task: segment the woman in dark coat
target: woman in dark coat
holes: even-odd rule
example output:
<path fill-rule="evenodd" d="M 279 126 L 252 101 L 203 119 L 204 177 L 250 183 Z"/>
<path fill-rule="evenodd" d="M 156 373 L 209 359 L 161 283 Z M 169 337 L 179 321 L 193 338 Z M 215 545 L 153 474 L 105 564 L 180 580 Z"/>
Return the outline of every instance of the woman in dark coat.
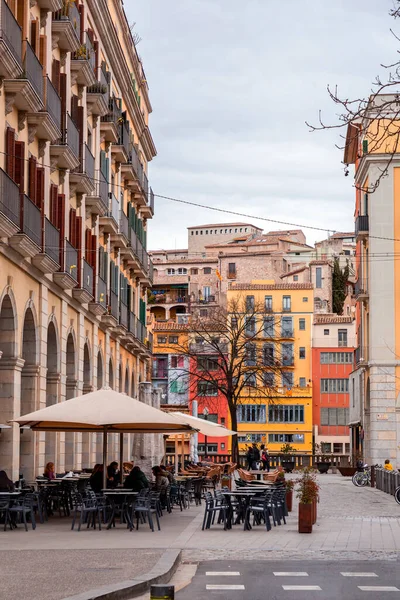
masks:
<path fill-rule="evenodd" d="M 13 492 L 15 488 L 14 489 L 14 484 L 8 477 L 5 471 L 1 469 L 0 474 L 0 492 Z"/>
<path fill-rule="evenodd" d="M 127 477 L 124 482 L 124 488 L 132 490 L 136 492 L 140 492 L 140 490 L 146 487 L 143 478 L 147 480 L 142 472 L 138 466 L 134 466 L 130 473 Z"/>
<path fill-rule="evenodd" d="M 101 494 L 102 490 L 104 486 L 103 481 L 103 475 L 104 469 L 103 464 L 96 464 L 89 479 L 92 490 L 97 494 Z"/>

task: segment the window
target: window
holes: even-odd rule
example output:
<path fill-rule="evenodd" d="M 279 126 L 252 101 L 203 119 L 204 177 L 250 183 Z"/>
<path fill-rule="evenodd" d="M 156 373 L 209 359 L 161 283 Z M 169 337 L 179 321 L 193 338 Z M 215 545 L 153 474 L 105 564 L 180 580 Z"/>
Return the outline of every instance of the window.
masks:
<path fill-rule="evenodd" d="M 294 275 L 293 277 L 293 281 L 296 282 L 298 281 L 298 275 Z"/>
<path fill-rule="evenodd" d="M 212 382 L 200 381 L 197 386 L 197 394 L 200 396 L 217 396 L 218 392 L 218 389 L 216 384 Z"/>
<path fill-rule="evenodd" d="M 320 413 L 321 425 L 328 426 L 347 426 L 349 421 L 349 408 L 321 408 Z"/>
<path fill-rule="evenodd" d="M 263 435 L 265 434 L 254 434 L 248 433 L 244 435 L 238 435 L 238 443 L 252 443 L 254 442 L 259 443 L 263 441 Z"/>
<path fill-rule="evenodd" d="M 349 383 L 348 379 L 329 379 L 323 378 L 325 379 L 321 379 L 321 393 L 348 393 L 349 389 Z"/>
<path fill-rule="evenodd" d="M 272 311 L 273 307 L 273 301 L 272 296 L 265 296 L 265 307 L 266 311 Z"/>
<path fill-rule="evenodd" d="M 249 295 L 247 296 L 246 297 L 246 311 L 250 311 L 250 310 L 254 309 L 255 303 L 254 296 L 250 295 Z"/>
<path fill-rule="evenodd" d="M 263 378 L 264 380 L 264 385 L 271 388 L 274 387 L 275 383 L 275 380 L 274 373 L 269 371 L 265 371 L 264 374 Z"/>
<path fill-rule="evenodd" d="M 322 453 L 329 454 L 331 453 L 332 449 L 332 445 L 331 443 L 323 442 L 321 444 L 321 449 Z"/>
<path fill-rule="evenodd" d="M 211 295 L 211 287 L 209 286 L 204 286 L 203 289 L 203 298 L 204 300 L 208 300 Z"/>
<path fill-rule="evenodd" d="M 275 337 L 274 336 L 274 323 L 275 325 L 274 317 L 265 317 L 264 320 L 264 337 L 271 338 Z"/>
<path fill-rule="evenodd" d="M 210 454 L 216 454 L 218 451 L 218 444 L 207 444 L 207 453 Z M 205 444 L 198 444 L 198 451 L 200 454 L 204 454 L 205 448 Z"/>
<path fill-rule="evenodd" d="M 292 317 L 282 317 L 281 326 L 281 332 L 282 338 L 289 338 L 293 337 L 293 322 Z"/>
<path fill-rule="evenodd" d="M 343 448 L 343 444 L 339 443 L 333 443 L 333 453 L 342 454 Z"/>
<path fill-rule="evenodd" d="M 345 443 L 345 454 L 350 454 L 350 443 Z"/>
<path fill-rule="evenodd" d="M 203 230 L 200 230 L 200 235 L 203 235 Z"/>
<path fill-rule="evenodd" d="M 306 378 L 302 377 L 300 377 L 299 380 L 299 387 L 301 388 L 305 388 L 307 384 L 306 383 Z"/>
<path fill-rule="evenodd" d="M 205 234 L 208 234 L 208 230 L 205 230 Z"/>
<path fill-rule="evenodd" d="M 195 234 L 196 232 L 196 235 L 198 235 L 198 231 L 196 230 Z"/>
<path fill-rule="evenodd" d="M 245 385 L 249 387 L 256 387 L 257 383 L 257 381 L 256 374 L 254 373 L 248 372 L 245 376 Z"/>
<path fill-rule="evenodd" d="M 220 419 L 220 423 L 221 425 L 225 425 L 226 424 L 226 420 L 225 417 L 221 417 Z"/>
<path fill-rule="evenodd" d="M 292 372 L 284 371 L 282 373 L 282 386 L 288 388 L 286 389 L 290 389 L 293 387 L 294 381 L 294 375 Z"/>
<path fill-rule="evenodd" d="M 282 365 L 287 366 L 293 366 L 294 362 L 294 345 L 291 343 L 282 343 Z"/>
<path fill-rule="evenodd" d="M 241 423 L 245 422 L 262 423 L 266 423 L 266 409 L 265 405 L 249 404 L 242 404 L 237 407 L 237 420 Z"/>
<path fill-rule="evenodd" d="M 299 321 L 299 330 L 303 330 L 303 332 L 306 328 L 306 320 L 304 318 L 300 318 Z"/>
<path fill-rule="evenodd" d="M 170 344 L 178 344 L 178 336 L 169 336 L 169 339 L 168 340 Z"/>
<path fill-rule="evenodd" d="M 169 275 L 170 276 L 175 274 L 175 269 L 173 268 L 168 268 L 167 271 L 167 275 Z"/>
<path fill-rule="evenodd" d="M 192 230 L 191 233 L 192 237 L 194 234 L 194 232 Z"/>
<path fill-rule="evenodd" d="M 179 276 L 180 275 L 184 275 L 187 274 L 187 269 L 185 268 L 178 268 L 177 272 Z"/>
<path fill-rule="evenodd" d="M 256 364 L 256 345 L 252 343 L 247 343 L 245 349 L 246 354 L 245 357 L 245 365 L 248 366 L 255 366 Z"/>
<path fill-rule="evenodd" d="M 274 433 L 268 435 L 268 443 L 296 443 L 300 444 L 304 443 L 304 434 L 288 434 Z"/>
<path fill-rule="evenodd" d="M 269 406 L 268 413 L 268 421 L 271 423 L 304 423 L 304 405 L 275 405 Z"/>
<path fill-rule="evenodd" d="M 306 357 L 306 348 L 304 347 L 300 347 L 299 350 L 299 358 L 301 359 L 305 359 Z"/>
<path fill-rule="evenodd" d="M 218 423 L 218 414 L 214 413 L 210 413 L 207 415 L 207 419 L 205 419 L 205 415 L 204 415 L 201 413 L 199 413 L 197 417 L 214 423 Z"/>
<path fill-rule="evenodd" d="M 160 344 L 164 344 L 168 341 L 167 340 L 166 336 L 158 336 L 157 338 L 157 342 Z"/>
<path fill-rule="evenodd" d="M 179 379 L 176 379 L 170 383 L 170 392 L 173 393 L 182 394 L 186 393 L 187 389 L 186 385 L 184 381 Z"/>
<path fill-rule="evenodd" d="M 182 356 L 171 356 L 171 368 L 183 368 L 184 366 L 184 357 Z"/>
<path fill-rule="evenodd" d="M 330 330 L 328 329 L 324 329 L 324 336 L 329 336 L 330 332 Z"/>
<path fill-rule="evenodd" d="M 308 302 L 308 297 L 303 297 L 302 301 L 304 302 Z"/>
<path fill-rule="evenodd" d="M 197 275 L 198 273 L 198 268 L 192 268 L 191 270 L 191 274 L 193 275 Z"/>
<path fill-rule="evenodd" d="M 322 288 L 322 268 L 320 267 L 316 267 L 316 288 Z"/>
<path fill-rule="evenodd" d="M 267 366 L 273 366 L 274 364 L 274 344 L 272 343 L 268 343 L 263 345 L 263 364 Z"/>
<path fill-rule="evenodd" d="M 341 347 L 347 347 L 348 343 L 347 342 L 347 329 L 339 329 L 338 332 L 338 346 Z"/>
<path fill-rule="evenodd" d="M 205 267 L 203 270 L 204 274 L 211 274 L 211 267 Z"/>
<path fill-rule="evenodd" d="M 351 254 L 350 250 L 344 250 L 344 255 L 348 256 L 352 255 Z"/>
<path fill-rule="evenodd" d="M 201 371 L 214 371 L 218 370 L 219 365 L 218 364 L 218 356 L 213 357 L 209 356 L 198 356 L 197 359 L 197 369 Z"/>
<path fill-rule="evenodd" d="M 208 309 L 203 309 L 205 308 L 201 309 L 200 310 L 200 317 L 204 317 L 202 318 L 208 317 Z"/>
<path fill-rule="evenodd" d="M 256 322 L 255 317 L 246 317 L 245 322 L 245 331 L 246 335 L 252 336 L 255 335 L 256 329 Z"/>
<path fill-rule="evenodd" d="M 236 278 L 236 263 L 229 263 L 228 266 L 228 278 Z"/>
<path fill-rule="evenodd" d="M 353 364 L 353 352 L 321 352 L 320 357 L 320 364 Z"/>
<path fill-rule="evenodd" d="M 284 312 L 290 312 L 291 310 L 291 296 L 283 296 L 283 307 L 282 307 Z"/>

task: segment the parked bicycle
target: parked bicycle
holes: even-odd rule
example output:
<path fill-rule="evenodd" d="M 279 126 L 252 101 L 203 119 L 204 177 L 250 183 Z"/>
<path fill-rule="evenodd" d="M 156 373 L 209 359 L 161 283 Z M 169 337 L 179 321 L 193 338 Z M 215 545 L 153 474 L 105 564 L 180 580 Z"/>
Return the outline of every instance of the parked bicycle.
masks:
<path fill-rule="evenodd" d="M 400 504 L 400 486 L 399 486 L 395 489 L 394 495 L 395 501 L 398 503 L 396 504 Z"/>
<path fill-rule="evenodd" d="M 367 464 L 364 464 L 362 469 L 361 471 L 357 471 L 353 476 L 352 480 L 353 484 L 357 487 L 365 487 L 370 484 L 371 480 L 371 474 L 370 469 Z"/>

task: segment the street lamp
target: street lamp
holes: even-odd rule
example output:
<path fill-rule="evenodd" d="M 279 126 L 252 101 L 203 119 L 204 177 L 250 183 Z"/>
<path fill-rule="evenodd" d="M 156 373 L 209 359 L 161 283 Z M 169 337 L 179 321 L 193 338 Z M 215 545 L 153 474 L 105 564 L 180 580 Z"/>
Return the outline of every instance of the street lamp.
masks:
<path fill-rule="evenodd" d="M 204 419 L 207 421 L 208 420 L 209 410 L 207 407 L 204 407 L 203 412 Z M 204 436 L 205 440 L 205 447 L 204 458 L 207 458 L 207 435 Z"/>

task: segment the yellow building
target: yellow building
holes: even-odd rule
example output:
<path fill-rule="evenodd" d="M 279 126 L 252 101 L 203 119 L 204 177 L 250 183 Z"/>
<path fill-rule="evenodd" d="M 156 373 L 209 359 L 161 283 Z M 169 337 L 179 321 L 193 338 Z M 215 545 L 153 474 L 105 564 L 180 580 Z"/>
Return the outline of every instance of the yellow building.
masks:
<path fill-rule="evenodd" d="M 283 444 L 288 443 L 299 452 L 312 453 L 312 425 L 311 348 L 313 313 L 313 285 L 305 283 L 278 284 L 266 281 L 254 281 L 249 284 L 230 284 L 228 291 L 228 308 L 231 301 L 257 307 L 248 324 L 253 348 L 249 349 L 251 358 L 247 363 L 249 373 L 257 364 L 257 373 L 249 379 L 249 384 L 244 387 L 241 402 L 237 412 L 239 449 L 243 453 L 246 445 L 252 442 L 265 443 L 270 452 L 279 452 Z M 260 370 L 260 363 L 266 367 Z"/>
<path fill-rule="evenodd" d="M 146 290 L 152 283 L 152 265 L 146 250 L 147 223 L 153 214 L 153 195 L 147 179 L 148 163 L 157 153 L 148 127 L 151 108 L 143 65 L 137 53 L 121 2 L 82 0 L 0 0 L 0 239 L 0 423 L 106 385 L 137 396 L 140 382 L 146 382 L 151 355 L 151 339 L 146 330 Z M 21 432 L 15 425 L 0 435 L 0 464 L 14 481 L 21 472 L 28 481 L 42 473 L 47 461 L 55 462 L 56 470 L 90 467 L 101 458 L 101 447 L 95 435 Z M 118 454 L 118 441 L 112 435 L 110 453 L 114 459 Z"/>

